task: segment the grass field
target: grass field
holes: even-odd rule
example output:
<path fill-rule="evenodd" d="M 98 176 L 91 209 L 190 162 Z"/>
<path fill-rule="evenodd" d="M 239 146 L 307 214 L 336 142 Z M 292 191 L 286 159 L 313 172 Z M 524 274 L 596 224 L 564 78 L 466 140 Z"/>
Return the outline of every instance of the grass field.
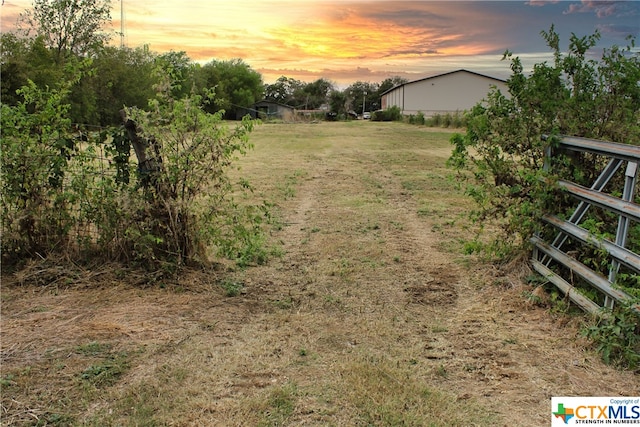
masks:
<path fill-rule="evenodd" d="M 186 270 L 176 279 L 152 280 L 138 272 L 107 264 L 88 270 L 79 267 L 63 269 L 48 262 L 33 263 L 20 272 L 2 277 L 2 414 L 2 425 L 193 426 L 537 426 L 550 424 L 550 397 L 572 395 L 595 396 L 640 395 L 638 377 L 603 365 L 578 334 L 578 319 L 528 302 L 524 294 L 531 291 L 512 270 L 504 273 L 462 254 L 463 242 L 474 234 L 463 219 L 470 206 L 451 181 L 445 163 L 450 151 L 450 132 L 402 124 L 355 121 L 345 123 L 263 124 L 251 135 L 255 147 L 233 173 L 247 177 L 255 187 L 254 198 L 274 202 L 275 223 L 270 231 L 270 242 L 281 254 L 264 265 L 241 269 L 217 267 Z"/>

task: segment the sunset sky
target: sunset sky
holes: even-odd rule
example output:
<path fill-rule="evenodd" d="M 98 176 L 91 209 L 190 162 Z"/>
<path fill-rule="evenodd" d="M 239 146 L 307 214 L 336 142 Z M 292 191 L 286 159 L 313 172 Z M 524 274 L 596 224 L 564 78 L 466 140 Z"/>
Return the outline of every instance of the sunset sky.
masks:
<path fill-rule="evenodd" d="M 464 1 L 316 0 L 181 0 L 124 0 L 126 45 L 133 48 L 147 43 L 154 52 L 186 51 L 191 59 L 204 63 L 214 59 L 223 60 L 241 58 L 262 75 L 266 84 L 283 75 L 308 82 L 324 77 L 343 87 L 355 81 L 379 82 L 388 76 L 399 75 L 411 80 L 461 68 L 505 79 L 510 74 L 507 61 L 499 61 L 507 48 L 522 58 L 525 65 L 552 59 L 539 32 L 555 24 L 565 48 L 572 32 L 580 36 L 592 34 L 597 28 L 603 35 L 599 46 L 626 45 L 625 36 L 640 34 L 640 2 L 588 1 Z M 18 13 L 32 6 L 32 0 L 5 0 L 1 7 L 3 32 L 12 27 Z M 120 0 L 112 0 L 113 31 L 120 30 Z M 113 44 L 120 44 L 120 38 L 114 35 Z"/>

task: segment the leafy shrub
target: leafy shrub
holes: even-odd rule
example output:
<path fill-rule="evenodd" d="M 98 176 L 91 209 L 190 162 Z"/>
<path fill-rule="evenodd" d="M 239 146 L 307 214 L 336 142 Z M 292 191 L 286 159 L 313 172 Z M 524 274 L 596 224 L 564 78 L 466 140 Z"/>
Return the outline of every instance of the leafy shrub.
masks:
<path fill-rule="evenodd" d="M 231 182 L 227 173 L 235 159 L 251 148 L 248 138 L 254 123 L 247 118 L 231 130 L 222 119 L 223 112 L 208 114 L 200 107 L 206 100 L 196 95 L 178 100 L 171 97 L 171 84 L 167 81 L 161 86 L 158 98 L 150 103 L 149 112 L 130 108 L 129 115 L 136 121 L 141 136 L 146 142 L 153 141 L 146 149 L 156 168 L 143 173 L 144 164 L 136 174 L 130 160 L 131 142 L 123 130 L 90 134 L 78 138 L 68 119 L 68 106 L 64 102 L 73 78 L 54 90 L 42 90 L 31 82 L 20 91 L 23 101 L 14 106 L 2 105 L 2 244 L 3 262 L 13 262 L 54 253 L 72 257 L 96 255 L 106 259 L 116 259 L 153 268 L 159 265 L 178 266 L 192 261 L 205 260 L 211 255 L 229 256 L 240 264 L 263 263 L 268 255 L 261 225 L 269 216 L 268 204 L 248 205 L 236 202 L 234 197 L 252 190 L 248 181 Z"/>
<path fill-rule="evenodd" d="M 247 206 L 237 203 L 233 196 L 252 191 L 250 184 L 244 178 L 234 184 L 226 173 L 238 156 L 243 155 L 252 147 L 248 137 L 255 123 L 247 116 L 232 130 L 223 120 L 224 111 L 213 114 L 206 113 L 200 106 L 213 98 L 213 92 L 205 98 L 195 94 L 181 100 L 171 97 L 170 84 L 166 83 L 155 100 L 151 101 L 149 111 L 129 108 L 128 115 L 137 125 L 144 140 L 153 142 L 154 154 L 158 167 L 149 184 L 144 188 L 145 210 L 140 212 L 145 220 L 131 223 L 128 230 L 136 243 L 152 254 L 152 259 L 163 259 L 179 265 L 188 261 L 207 258 L 207 248 L 214 248 L 218 254 L 235 259 L 243 264 L 264 263 L 266 256 L 260 225 L 268 214 L 267 205 Z"/>
<path fill-rule="evenodd" d="M 601 354 L 604 361 L 611 364 L 629 367 L 631 369 L 637 369 L 640 365 L 640 336 L 638 328 L 640 324 L 640 315 L 628 307 L 624 307 L 614 310 L 606 310 L 605 316 L 601 317 L 592 325 L 586 327 L 582 330 L 583 335 L 591 339 L 594 343 Z"/>
<path fill-rule="evenodd" d="M 400 121 L 402 118 L 401 109 L 397 106 L 393 106 L 383 110 L 375 111 L 372 115 L 371 120 L 376 121 Z"/>
<path fill-rule="evenodd" d="M 466 115 L 467 130 L 465 135 L 456 134 L 451 139 L 454 149 L 448 164 L 460 172 L 458 176 L 466 191 L 478 204 L 472 218 L 478 221 L 497 220 L 501 226 L 495 240 L 497 245 L 507 245 L 509 254 L 524 248 L 529 237 L 542 226 L 536 219 L 551 206 L 556 213 L 559 208 L 555 194 L 542 184 L 545 142 L 540 138 L 543 134 L 581 136 L 627 143 L 637 143 L 640 139 L 640 87 L 636 84 L 640 77 L 640 56 L 631 52 L 633 44 L 625 49 L 615 48 L 604 50 L 601 61 L 587 59 L 587 51 L 596 44 L 600 34 L 583 37 L 571 36 L 568 53 L 564 54 L 560 51 L 558 36 L 552 26 L 549 32 L 541 32 L 554 54 L 555 61 L 552 65 L 545 63 L 535 65 L 530 76 L 525 75 L 520 59 L 507 52 L 503 58 L 511 60 L 512 75 L 507 82 L 509 93 L 504 95 L 499 89 L 493 89 L 485 102 L 477 105 Z M 580 158 L 566 158 L 554 166 L 553 174 L 580 182 L 591 182 L 601 168 L 600 159 L 586 154 L 580 154 Z M 576 176 L 575 163 L 581 164 L 581 176 Z"/>
<path fill-rule="evenodd" d="M 456 134 L 451 139 L 454 148 L 448 164 L 458 171 L 459 181 L 476 204 L 471 218 L 482 225 L 486 220 L 496 224 L 493 243 L 483 247 L 502 259 L 516 256 L 527 249 L 528 238 L 536 232 L 546 238 L 555 235 L 556 231 L 540 222 L 542 213 L 551 212 L 567 217 L 575 207 L 575 202 L 566 194 L 546 184 L 561 177 L 590 187 L 608 160 L 588 153 L 557 152 L 547 171 L 543 170 L 546 149 L 549 144 L 553 150 L 557 135 L 570 135 L 637 145 L 640 137 L 640 55 L 633 51 L 634 40 L 625 48 L 604 49 L 600 60 L 589 59 L 588 51 L 595 46 L 600 37 L 598 33 L 585 37 L 571 36 L 567 53 L 560 52 L 559 38 L 553 27 L 542 34 L 554 54 L 554 64 L 543 63 L 534 65 L 531 75 L 525 75 L 520 59 L 506 51 L 504 59 L 511 59 L 512 75 L 507 82 L 509 93 L 504 95 L 498 88 L 491 91 L 486 102 L 476 105 L 466 116 L 467 130 L 465 135 Z M 605 361 L 637 366 L 637 317 L 629 308 L 617 307 L 621 311 L 615 313 L 605 322 L 588 329 L 587 335 L 597 343 Z M 606 277 L 611 263 L 604 252 L 570 240 L 563 250 L 576 252 L 575 257 Z M 597 236 L 610 239 L 616 232 L 616 220 L 606 211 L 594 208 L 583 218 L 582 225 Z M 638 295 L 638 276 L 624 271 L 619 277 L 620 285 L 631 295 Z M 640 248 L 638 230 L 633 226 L 626 246 L 637 253 Z M 624 174 L 621 170 L 609 184 L 611 188 L 622 188 Z M 552 136 L 543 142 L 543 133 Z M 591 293 L 586 287 L 580 291 Z"/>
<path fill-rule="evenodd" d="M 5 261 L 18 260 L 24 257 L 43 255 L 53 250 L 68 247 L 69 233 L 75 224 L 70 208 L 78 195 L 66 189 L 65 182 L 69 179 L 67 175 L 70 159 L 84 150 L 71 132 L 71 124 L 68 117 L 69 106 L 63 102 L 75 80 L 66 80 L 57 88 L 41 90 L 31 81 L 17 92 L 23 99 L 14 106 L 2 104 L 0 117 L 2 132 L 1 145 L 2 167 L 1 171 L 2 183 L 2 254 Z"/>

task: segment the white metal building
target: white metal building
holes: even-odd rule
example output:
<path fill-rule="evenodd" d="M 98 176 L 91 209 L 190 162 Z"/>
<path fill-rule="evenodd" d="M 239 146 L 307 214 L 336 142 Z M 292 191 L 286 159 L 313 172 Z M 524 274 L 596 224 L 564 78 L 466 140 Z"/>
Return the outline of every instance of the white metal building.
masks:
<path fill-rule="evenodd" d="M 479 102 L 485 99 L 493 86 L 497 87 L 504 94 L 508 96 L 508 90 L 505 80 L 498 79 L 466 70 L 462 69 L 425 78 L 397 86 L 381 94 L 381 106 L 383 110 L 393 106 L 398 106 L 401 110 L 403 115 L 415 114 L 421 112 L 426 116 L 431 116 L 435 114 L 469 110 Z"/>

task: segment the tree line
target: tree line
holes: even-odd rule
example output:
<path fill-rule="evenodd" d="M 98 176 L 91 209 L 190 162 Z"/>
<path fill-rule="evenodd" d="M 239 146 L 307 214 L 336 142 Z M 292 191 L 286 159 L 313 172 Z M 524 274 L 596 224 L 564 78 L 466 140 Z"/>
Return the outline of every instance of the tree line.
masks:
<path fill-rule="evenodd" d="M 0 37 L 0 50 L 1 102 L 8 105 L 17 105 L 21 100 L 18 90 L 30 81 L 40 88 L 53 88 L 72 78 L 70 71 L 78 62 L 90 63 L 82 77 L 69 91 L 70 116 L 71 122 L 99 126 L 115 125 L 120 123 L 119 111 L 125 106 L 143 108 L 154 98 L 162 73 L 171 76 L 173 96 L 180 99 L 191 93 L 203 96 L 213 88 L 214 96 L 204 107 L 208 113 L 223 111 L 225 119 L 236 119 L 256 102 L 264 99 L 288 105 L 298 109 L 318 109 L 324 106 L 343 118 L 351 112 L 374 111 L 380 108 L 380 94 L 394 86 L 407 81 L 399 77 L 390 77 L 379 83 L 357 82 L 342 90 L 325 77 L 309 83 L 283 76 L 271 84 L 264 84 L 261 75 L 241 59 L 222 60 L 214 59 L 203 65 L 192 60 L 185 51 L 154 52 L 147 45 L 133 48 L 109 45 L 114 35 L 104 31 L 110 21 L 110 1 L 68 0 L 35 0 L 32 8 L 20 15 L 15 31 L 3 33 Z"/>

